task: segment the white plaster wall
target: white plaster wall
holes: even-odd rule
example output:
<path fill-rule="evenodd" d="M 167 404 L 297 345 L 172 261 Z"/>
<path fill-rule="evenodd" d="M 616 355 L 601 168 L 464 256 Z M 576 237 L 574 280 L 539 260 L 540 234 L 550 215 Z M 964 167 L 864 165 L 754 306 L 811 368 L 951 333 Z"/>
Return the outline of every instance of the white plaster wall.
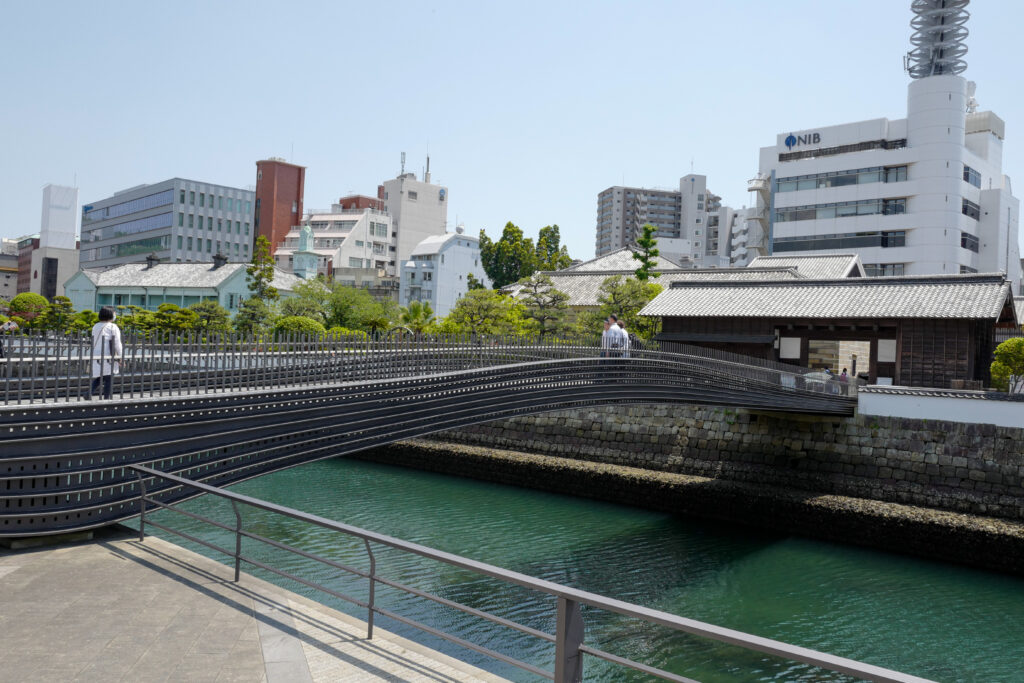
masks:
<path fill-rule="evenodd" d="M 974 398 L 961 398 L 921 395 L 896 394 L 860 392 L 858 402 L 859 414 L 985 424 L 992 424 L 1005 427 L 1021 427 L 1024 423 L 1024 401 L 1003 401 Z"/>

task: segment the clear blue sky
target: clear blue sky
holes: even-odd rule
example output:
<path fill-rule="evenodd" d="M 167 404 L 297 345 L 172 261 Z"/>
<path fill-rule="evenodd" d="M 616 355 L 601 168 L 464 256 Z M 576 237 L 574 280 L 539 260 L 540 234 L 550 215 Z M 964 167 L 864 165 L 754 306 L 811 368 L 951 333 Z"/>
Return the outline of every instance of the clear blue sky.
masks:
<path fill-rule="evenodd" d="M 408 152 L 407 169 L 420 173 L 429 149 L 433 178 L 450 187 L 449 221 L 495 235 L 509 219 L 533 235 L 545 224 L 558 223 L 574 257 L 593 255 L 596 194 L 610 185 L 673 186 L 691 169 L 708 176 L 709 187 L 731 205 L 749 204 L 745 181 L 756 172 L 758 151 L 780 132 L 879 117 L 904 117 L 907 79 L 900 62 L 909 45 L 910 0 L 786 1 L 549 2 L 536 2 L 9 2 L 4 4 L 4 36 L 0 44 L 0 236 L 15 237 L 38 230 L 42 185 L 78 183 L 83 204 L 128 187 L 178 176 L 242 187 L 255 184 L 255 160 L 277 155 L 307 166 L 306 206 L 325 207 L 349 191 L 373 194 L 378 183 L 399 173 L 400 152 Z M 1023 2 L 976 0 L 971 6 L 967 78 L 978 81 L 978 102 L 1007 120 L 1004 170 L 1017 182 L 1016 195 L 1024 197 L 1024 90 L 1021 85 Z"/>

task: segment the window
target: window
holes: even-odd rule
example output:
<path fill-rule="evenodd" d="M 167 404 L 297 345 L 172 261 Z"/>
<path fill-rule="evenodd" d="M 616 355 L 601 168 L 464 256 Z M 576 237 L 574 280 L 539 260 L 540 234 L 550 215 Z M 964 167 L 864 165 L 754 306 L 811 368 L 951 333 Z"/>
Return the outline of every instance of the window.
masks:
<path fill-rule="evenodd" d="M 981 177 L 979 172 L 970 167 L 965 164 L 963 171 L 963 180 L 976 187 L 981 188 Z"/>
<path fill-rule="evenodd" d="M 424 272 L 423 275 L 423 280 L 426 281 L 432 281 L 432 277 L 433 273 L 431 272 Z"/>
<path fill-rule="evenodd" d="M 297 213 L 298 209 L 298 206 L 297 201 L 293 201 L 292 209 L 292 213 Z"/>
<path fill-rule="evenodd" d="M 223 196 L 218 196 L 218 207 L 216 207 L 220 210 L 223 210 Z"/>
<path fill-rule="evenodd" d="M 359 258 L 349 257 L 349 267 L 354 268 L 362 268 L 362 260 L 363 259 Z"/>
<path fill-rule="evenodd" d="M 241 234 L 241 222 L 239 221 L 235 221 L 235 230 L 236 234 Z M 228 232 L 230 232 L 230 220 L 228 223 Z"/>
<path fill-rule="evenodd" d="M 776 222 L 810 220 L 879 214 L 901 214 L 906 212 L 906 198 L 896 199 L 874 199 L 813 205 L 786 207 L 776 209 L 775 218 Z"/>
<path fill-rule="evenodd" d="M 883 200 L 883 208 L 882 213 L 885 215 L 902 214 L 906 212 L 906 198 L 901 198 L 899 199 L 887 199 Z"/>
<path fill-rule="evenodd" d="M 702 202 L 705 198 L 705 195 L 703 194 L 698 194 L 697 199 Z"/>
<path fill-rule="evenodd" d="M 231 309 L 235 308 L 235 303 L 236 295 L 232 293 L 233 294 L 229 294 L 228 299 L 228 304 L 229 304 L 228 308 Z"/>
<path fill-rule="evenodd" d="M 245 211 L 248 215 L 251 211 L 250 201 L 246 201 L 245 204 Z M 239 201 L 239 206 L 240 204 L 240 199 Z"/>
<path fill-rule="evenodd" d="M 208 239 L 206 241 L 206 251 L 207 253 L 211 253 L 212 247 L 212 240 Z"/>
<path fill-rule="evenodd" d="M 213 218 L 211 217 L 207 217 L 207 229 L 212 231 L 213 229 Z"/>
<path fill-rule="evenodd" d="M 181 191 L 180 189 L 179 199 L 179 203 L 184 204 L 185 202 L 185 191 L 183 188 Z"/>
<path fill-rule="evenodd" d="M 194 225 L 194 215 L 190 214 L 189 213 L 188 220 L 188 227 L 193 229 Z"/>
<path fill-rule="evenodd" d="M 885 181 L 886 183 L 907 181 L 907 168 L 906 164 L 901 166 L 889 167 L 885 168 Z"/>
<path fill-rule="evenodd" d="M 408 193 L 408 199 L 412 201 L 414 201 L 418 199 L 418 193 L 415 191 L 411 191 L 411 189 Z"/>
<path fill-rule="evenodd" d="M 193 249 L 193 239 L 191 236 L 187 238 L 187 250 L 190 251 Z"/>
<path fill-rule="evenodd" d="M 358 247 L 364 247 L 365 245 L 363 241 L 361 241 L 357 240 L 356 242 L 355 240 L 355 246 Z"/>
<path fill-rule="evenodd" d="M 962 201 L 962 213 L 967 216 L 975 220 L 980 220 L 980 209 L 979 205 L 964 198 Z"/>
<path fill-rule="evenodd" d="M 904 275 L 905 267 L 905 263 L 878 263 L 874 264 L 864 264 L 864 268 L 866 275 L 870 277 L 887 276 L 900 276 Z"/>
<path fill-rule="evenodd" d="M 962 265 L 959 268 L 959 274 L 965 274 L 978 273 L 977 269 Z"/>
<path fill-rule="evenodd" d="M 177 235 L 177 249 L 182 251 L 183 247 L 183 236 L 179 235 L 178 237 Z"/>
<path fill-rule="evenodd" d="M 178 226 L 181 227 L 184 225 L 184 214 L 180 212 L 179 211 L 178 218 Z"/>
<path fill-rule="evenodd" d="M 199 206 L 204 208 L 205 204 L 205 193 L 200 193 L 199 198 Z"/>
<path fill-rule="evenodd" d="M 247 221 L 244 225 L 244 234 L 247 235 L 249 234 L 250 226 L 250 225 Z"/>
<path fill-rule="evenodd" d="M 886 248 L 906 246 L 906 231 L 876 231 L 849 233 L 832 234 L 813 236 L 780 237 L 774 239 L 774 251 L 779 252 L 805 251 L 831 249 L 845 249 L 876 246 Z"/>
<path fill-rule="evenodd" d="M 217 223 L 217 230 L 219 233 L 222 229 L 222 220 L 218 218 Z M 230 221 L 229 223 L 229 230 L 230 228 Z"/>
<path fill-rule="evenodd" d="M 907 139 L 887 140 L 885 139 L 851 144 L 827 148 L 822 148 L 785 153 L 781 153 L 778 157 L 780 162 L 792 161 L 802 159 L 836 155 L 873 149 L 901 149 L 906 147 Z"/>
<path fill-rule="evenodd" d="M 961 247 L 977 253 L 979 252 L 979 241 L 977 237 L 965 232 L 961 232 Z"/>
<path fill-rule="evenodd" d="M 700 241 L 696 241 L 694 244 L 695 249 L 696 248 L 700 248 L 701 244 L 701 242 Z"/>
<path fill-rule="evenodd" d="M 173 203 L 173 189 L 165 191 L 112 205 L 98 208 L 83 209 L 82 221 L 97 221 L 126 215 L 148 209 L 171 204 Z"/>
<path fill-rule="evenodd" d="M 189 205 L 195 205 L 195 193 L 194 191 L 190 191 L 189 195 L 190 199 L 189 203 L 191 204 Z"/>

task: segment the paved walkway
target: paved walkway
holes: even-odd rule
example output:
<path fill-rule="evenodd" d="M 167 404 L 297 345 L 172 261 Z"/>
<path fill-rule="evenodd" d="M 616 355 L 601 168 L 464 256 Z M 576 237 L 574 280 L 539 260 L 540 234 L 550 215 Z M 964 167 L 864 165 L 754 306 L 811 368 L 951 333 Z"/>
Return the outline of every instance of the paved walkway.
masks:
<path fill-rule="evenodd" d="M 366 640 L 365 623 L 245 574 L 239 584 L 231 583 L 232 569 L 157 538 L 148 537 L 143 545 L 125 530 L 99 532 L 93 541 L 34 550 L 0 550 L 0 681 L 269 681 L 415 681 L 448 682 L 504 680 L 457 660 L 376 628 L 372 642 Z"/>

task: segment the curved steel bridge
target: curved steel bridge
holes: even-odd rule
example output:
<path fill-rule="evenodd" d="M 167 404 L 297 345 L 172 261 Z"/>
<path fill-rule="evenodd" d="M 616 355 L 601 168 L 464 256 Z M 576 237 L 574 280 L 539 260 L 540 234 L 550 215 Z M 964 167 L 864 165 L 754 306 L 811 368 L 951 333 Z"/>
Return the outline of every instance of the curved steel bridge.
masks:
<path fill-rule="evenodd" d="M 138 477 L 127 466 L 138 464 L 221 487 L 274 471 L 414 437 L 498 419 L 564 409 L 613 404 L 670 403 L 716 405 L 789 412 L 852 415 L 856 404 L 855 385 L 831 382 L 794 367 L 680 346 L 671 351 L 633 350 L 628 357 L 604 358 L 596 347 L 579 344 L 545 344 L 522 340 L 365 341 L 288 340 L 270 345 L 233 339 L 219 342 L 161 344 L 129 339 L 124 372 L 115 377 L 114 401 L 85 401 L 92 358 L 84 345 L 57 344 L 57 353 L 40 353 L 38 343 L 14 344 L 5 371 L 0 425 L 0 537 L 16 537 L 66 533 L 112 524 L 139 514 Z M 169 484 L 148 493 L 168 503 L 182 500 L 195 494 Z"/>

